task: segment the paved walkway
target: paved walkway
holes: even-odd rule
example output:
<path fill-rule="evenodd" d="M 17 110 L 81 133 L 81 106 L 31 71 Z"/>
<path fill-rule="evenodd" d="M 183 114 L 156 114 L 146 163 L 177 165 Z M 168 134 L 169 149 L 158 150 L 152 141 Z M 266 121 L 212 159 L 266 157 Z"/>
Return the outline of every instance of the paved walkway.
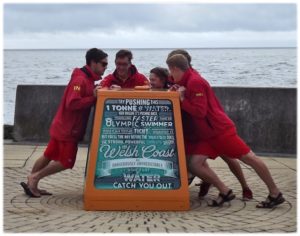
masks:
<path fill-rule="evenodd" d="M 55 194 L 51 196 L 44 196 L 40 198 L 30 198 L 25 195 L 18 183 L 25 180 L 34 162 L 43 152 L 45 146 L 15 145 L 4 144 L 4 232 L 141 232 L 158 232 L 162 233 L 169 232 L 240 232 L 244 233 L 253 232 L 296 232 L 296 158 L 283 158 L 263 157 L 265 161 L 282 191 L 287 201 L 274 209 L 255 209 L 257 202 L 265 199 L 267 192 L 263 184 L 258 178 L 253 171 L 244 165 L 242 167 L 249 184 L 254 192 L 254 199 L 245 203 L 241 199 L 241 189 L 237 181 L 233 176 L 224 162 L 219 158 L 215 161 L 208 162 L 222 178 L 233 189 L 238 197 L 230 203 L 218 208 L 212 208 L 208 206 L 208 201 L 217 195 L 217 190 L 213 187 L 205 199 L 201 200 L 197 197 L 198 187 L 194 185 L 201 180 L 195 179 L 190 189 L 191 210 L 186 212 L 157 212 L 101 211 L 96 212 L 84 211 L 82 207 L 82 200 L 83 186 L 87 149 L 83 147 L 79 149 L 77 161 L 74 168 L 49 177 L 41 181 L 40 186 Z"/>

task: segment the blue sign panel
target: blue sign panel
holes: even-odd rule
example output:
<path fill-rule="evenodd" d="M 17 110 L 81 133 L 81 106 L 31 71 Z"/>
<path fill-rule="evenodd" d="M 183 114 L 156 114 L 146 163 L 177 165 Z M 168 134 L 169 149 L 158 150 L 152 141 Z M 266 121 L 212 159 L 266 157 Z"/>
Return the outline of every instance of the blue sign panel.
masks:
<path fill-rule="evenodd" d="M 172 101 L 165 99 L 107 99 L 104 103 L 104 108 L 100 135 L 94 183 L 96 189 L 130 189 L 167 190 L 178 189 L 180 186 L 180 181 L 175 128 Z"/>

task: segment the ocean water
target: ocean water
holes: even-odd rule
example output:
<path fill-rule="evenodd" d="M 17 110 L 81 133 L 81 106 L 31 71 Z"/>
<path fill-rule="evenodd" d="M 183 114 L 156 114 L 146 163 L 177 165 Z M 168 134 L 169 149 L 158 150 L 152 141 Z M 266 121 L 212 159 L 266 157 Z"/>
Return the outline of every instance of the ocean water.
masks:
<path fill-rule="evenodd" d="M 297 87 L 297 52 L 296 48 L 249 48 L 247 49 L 186 49 L 192 55 L 192 64 L 212 86 L 257 87 Z M 16 91 L 17 85 L 22 84 L 52 84 L 65 85 L 68 83 L 73 68 L 78 67 L 82 67 L 85 63 L 85 54 L 86 50 L 4 50 L 4 112 L 4 124 L 13 124 L 14 120 L 14 115 Z M 150 69 L 157 66 L 167 67 L 165 61 L 171 49 L 133 49 L 133 62 L 137 67 L 139 71 L 148 77 Z M 114 60 L 117 49 L 103 49 L 109 56 L 109 64 L 104 76 L 110 73 L 114 70 Z"/>

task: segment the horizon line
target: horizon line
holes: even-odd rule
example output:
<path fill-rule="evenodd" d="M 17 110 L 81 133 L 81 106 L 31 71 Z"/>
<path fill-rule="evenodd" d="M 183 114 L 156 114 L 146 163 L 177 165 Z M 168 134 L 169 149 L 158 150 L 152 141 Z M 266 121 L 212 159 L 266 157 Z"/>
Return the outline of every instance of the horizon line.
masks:
<path fill-rule="evenodd" d="M 253 47 L 189 47 L 184 47 L 164 48 L 165 47 L 157 48 L 155 47 L 151 48 L 146 48 L 148 47 L 143 48 L 139 48 L 121 47 L 112 48 L 108 47 L 106 48 L 102 48 L 100 49 L 113 50 L 123 49 L 140 50 L 150 50 L 165 49 L 169 50 L 178 49 L 188 49 L 186 50 L 193 49 L 278 49 L 283 48 L 281 49 L 293 48 L 297 48 L 297 46 L 269 46 L 271 47 L 265 46 L 255 46 Z M 11 48 L 5 49 L 5 48 L 2 50 L 86 50 L 89 48 Z"/>

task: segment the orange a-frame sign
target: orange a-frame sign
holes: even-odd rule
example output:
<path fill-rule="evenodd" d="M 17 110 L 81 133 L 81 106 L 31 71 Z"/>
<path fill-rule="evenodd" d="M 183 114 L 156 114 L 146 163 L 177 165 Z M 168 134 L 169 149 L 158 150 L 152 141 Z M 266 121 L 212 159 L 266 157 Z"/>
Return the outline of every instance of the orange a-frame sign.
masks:
<path fill-rule="evenodd" d="M 87 163 L 84 196 L 84 210 L 159 210 L 164 211 L 168 210 L 181 211 L 189 209 L 189 196 L 181 117 L 179 98 L 178 93 L 162 91 L 110 90 L 99 90 L 97 96 L 97 101 L 95 113 L 91 145 Z"/>

